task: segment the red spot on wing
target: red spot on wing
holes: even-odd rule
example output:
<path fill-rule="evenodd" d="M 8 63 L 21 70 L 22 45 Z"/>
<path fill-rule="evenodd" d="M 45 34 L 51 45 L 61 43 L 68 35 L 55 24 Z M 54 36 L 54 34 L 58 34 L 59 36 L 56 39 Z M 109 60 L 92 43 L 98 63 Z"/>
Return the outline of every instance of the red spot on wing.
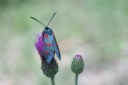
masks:
<path fill-rule="evenodd" d="M 56 45 L 57 46 L 58 46 L 57 42 Z"/>
<path fill-rule="evenodd" d="M 44 34 L 45 38 L 48 38 L 48 34 L 46 33 Z"/>
<path fill-rule="evenodd" d="M 51 47 L 50 46 L 52 45 L 48 43 L 47 46 Z"/>
<path fill-rule="evenodd" d="M 54 36 L 54 33 L 51 34 Z"/>
<path fill-rule="evenodd" d="M 50 52 L 46 51 L 45 54 L 48 54 Z"/>
<path fill-rule="evenodd" d="M 60 53 L 60 50 L 57 51 Z"/>
<path fill-rule="evenodd" d="M 51 45 L 52 44 L 47 43 L 44 45 L 50 47 Z"/>

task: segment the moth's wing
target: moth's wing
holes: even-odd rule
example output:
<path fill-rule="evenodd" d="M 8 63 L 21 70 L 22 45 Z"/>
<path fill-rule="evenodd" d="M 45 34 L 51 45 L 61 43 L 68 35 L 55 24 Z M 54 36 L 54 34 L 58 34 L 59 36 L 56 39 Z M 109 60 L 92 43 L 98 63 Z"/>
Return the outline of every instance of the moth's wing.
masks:
<path fill-rule="evenodd" d="M 59 48 L 55 37 L 54 33 L 52 34 L 54 38 L 52 44 L 55 50 L 56 54 L 60 61 L 61 59 L 61 57 Z"/>
<path fill-rule="evenodd" d="M 51 61 L 54 56 L 55 52 L 54 47 L 52 45 L 53 37 L 50 35 L 46 33 L 44 33 L 44 52 L 43 53 L 45 58 L 48 63 Z"/>
<path fill-rule="evenodd" d="M 54 51 L 50 51 L 48 47 L 45 47 L 44 50 L 44 56 L 47 62 L 50 63 L 52 59 L 54 56 L 55 52 Z"/>

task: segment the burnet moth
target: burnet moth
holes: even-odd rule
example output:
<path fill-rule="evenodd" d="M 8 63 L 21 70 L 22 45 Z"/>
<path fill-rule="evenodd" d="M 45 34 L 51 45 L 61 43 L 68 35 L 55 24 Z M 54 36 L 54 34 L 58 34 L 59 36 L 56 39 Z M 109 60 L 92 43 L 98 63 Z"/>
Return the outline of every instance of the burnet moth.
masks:
<path fill-rule="evenodd" d="M 41 22 L 35 18 L 33 17 L 29 17 L 37 21 L 43 25 L 45 27 L 40 37 L 40 35 L 36 36 L 38 37 L 38 40 L 35 44 L 35 46 L 40 55 L 40 56 L 44 56 L 47 62 L 50 63 L 50 61 L 53 59 L 55 52 L 56 54 L 60 61 L 61 59 L 61 57 L 58 45 L 54 34 L 51 28 L 48 27 L 48 26 L 53 18 L 54 16 L 57 12 L 55 12 L 50 20 L 47 25 L 46 27 L 42 22 Z"/>

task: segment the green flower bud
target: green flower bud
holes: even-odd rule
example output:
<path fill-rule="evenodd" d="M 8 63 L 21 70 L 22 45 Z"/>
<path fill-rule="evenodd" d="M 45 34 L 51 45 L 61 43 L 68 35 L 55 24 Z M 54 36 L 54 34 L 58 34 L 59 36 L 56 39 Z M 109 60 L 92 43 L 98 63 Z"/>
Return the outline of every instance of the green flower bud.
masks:
<path fill-rule="evenodd" d="M 41 66 L 41 70 L 42 68 L 43 74 L 44 74 L 48 77 L 54 77 L 58 71 L 58 64 L 57 64 L 55 59 L 53 58 L 49 64 L 45 59 L 42 59 Z"/>
<path fill-rule="evenodd" d="M 71 69 L 75 74 L 79 74 L 83 71 L 84 67 L 84 63 L 83 59 L 81 55 L 75 55 L 75 57 L 74 57 L 72 62 Z"/>

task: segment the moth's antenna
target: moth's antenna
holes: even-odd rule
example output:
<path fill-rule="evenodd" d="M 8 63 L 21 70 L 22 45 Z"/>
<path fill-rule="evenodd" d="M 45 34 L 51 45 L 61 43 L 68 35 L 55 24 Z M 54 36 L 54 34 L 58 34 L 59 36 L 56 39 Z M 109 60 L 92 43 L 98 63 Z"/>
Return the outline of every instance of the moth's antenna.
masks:
<path fill-rule="evenodd" d="M 48 28 L 49 23 L 50 23 L 54 16 L 57 12 L 55 12 L 49 22 L 47 26 Z"/>
<path fill-rule="evenodd" d="M 31 18 L 42 24 L 45 28 L 46 26 L 44 24 L 35 18 L 33 17 L 29 17 Z"/>

